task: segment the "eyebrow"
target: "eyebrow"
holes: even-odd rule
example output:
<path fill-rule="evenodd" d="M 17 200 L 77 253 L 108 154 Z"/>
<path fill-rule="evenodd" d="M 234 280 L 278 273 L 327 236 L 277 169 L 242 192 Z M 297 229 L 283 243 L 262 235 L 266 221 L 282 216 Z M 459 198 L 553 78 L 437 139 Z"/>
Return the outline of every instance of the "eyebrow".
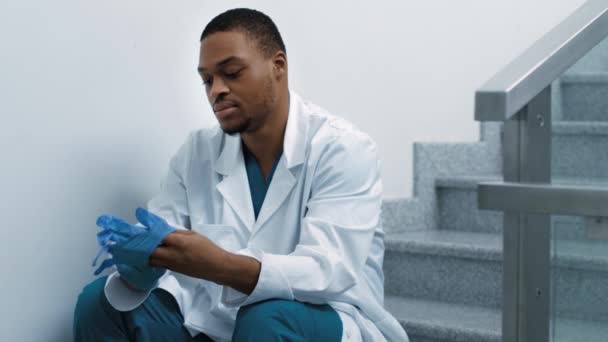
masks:
<path fill-rule="evenodd" d="M 217 64 L 218 67 L 221 66 L 228 64 L 232 62 L 241 62 L 242 60 L 242 59 L 236 56 L 231 56 L 224 59 L 218 63 Z M 206 68 L 200 67 L 197 68 L 198 72 L 202 72 L 206 70 Z"/>

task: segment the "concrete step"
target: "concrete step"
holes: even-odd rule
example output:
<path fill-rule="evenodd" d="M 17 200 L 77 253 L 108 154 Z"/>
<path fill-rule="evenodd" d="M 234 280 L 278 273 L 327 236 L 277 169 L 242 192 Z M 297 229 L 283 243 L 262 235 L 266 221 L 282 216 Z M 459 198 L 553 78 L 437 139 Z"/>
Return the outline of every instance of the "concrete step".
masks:
<path fill-rule="evenodd" d="M 468 306 L 413 299 L 395 296 L 385 296 L 385 306 L 400 322 L 408 334 L 411 342 L 497 342 L 501 340 L 501 314 L 499 310 L 473 306 Z M 565 319 L 558 318 L 552 325 L 552 342 L 571 342 L 575 341 L 594 342 L 605 342 L 608 335 L 608 325 L 596 322 Z"/>
<path fill-rule="evenodd" d="M 557 319 L 553 325 L 552 340 L 556 342 L 571 342 L 575 341 L 588 342 L 604 342 L 607 340 L 608 332 L 608 325 L 604 322 L 599 322 L 563 319 Z"/>
<path fill-rule="evenodd" d="M 399 321 L 407 332 L 411 342 L 499 342 L 501 337 L 500 333 L 501 325 L 501 314 L 499 310 L 479 307 L 470 307 L 445 303 L 412 299 L 393 296 L 385 296 L 385 306 Z"/>
<path fill-rule="evenodd" d="M 578 179 L 590 183 L 608 181 L 608 122 L 596 121 L 558 121 L 553 123 L 552 130 L 552 176 L 557 179 L 559 178 L 568 179 Z M 481 178 L 487 178 L 487 176 L 478 176 Z M 608 102 L 608 92 L 606 96 Z M 493 176 L 494 179 L 499 176 Z"/>
<path fill-rule="evenodd" d="M 592 121 L 558 121 L 553 124 L 552 131 L 552 176 L 560 178 L 573 178 L 585 180 L 590 182 L 597 181 L 605 181 L 608 177 L 608 122 Z M 604 95 L 608 104 L 608 92 Z"/>
<path fill-rule="evenodd" d="M 422 232 L 394 233 L 386 236 L 385 241 L 386 248 L 384 262 L 385 294 L 459 304 L 498 308 L 501 304 L 502 283 L 501 236 L 494 234 L 489 234 L 443 231 L 428 231 Z"/>
<path fill-rule="evenodd" d="M 598 72 L 582 72 L 578 73 L 570 72 L 565 74 L 560 78 L 562 102 L 562 120 L 587 121 L 608 121 L 608 72 L 604 71 Z"/>
<path fill-rule="evenodd" d="M 462 232 L 442 230 L 430 231 L 392 233 L 387 235 L 385 241 L 386 248 L 384 261 L 385 283 L 385 294 L 464 305 L 469 305 L 500 309 L 502 298 L 502 237 L 497 234 Z M 608 320 L 608 243 L 591 243 L 572 240 L 559 240 L 554 243 L 556 255 L 553 259 L 553 273 L 556 311 L 563 317 L 582 319 Z"/>
<path fill-rule="evenodd" d="M 503 177 L 495 176 L 454 176 L 436 179 L 435 184 L 437 193 L 437 197 L 439 220 L 439 227 L 450 230 L 474 232 L 497 233 L 502 232 L 503 216 L 502 212 L 483 210 L 479 210 L 478 205 L 477 184 L 481 182 L 490 182 L 501 181 Z"/>

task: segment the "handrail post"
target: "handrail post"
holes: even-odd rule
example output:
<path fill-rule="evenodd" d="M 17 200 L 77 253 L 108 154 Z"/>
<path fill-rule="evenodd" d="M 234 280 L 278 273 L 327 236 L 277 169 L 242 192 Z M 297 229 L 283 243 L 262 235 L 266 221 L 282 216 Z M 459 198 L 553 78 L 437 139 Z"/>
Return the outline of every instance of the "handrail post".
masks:
<path fill-rule="evenodd" d="M 551 215 L 525 214 L 506 212 L 504 216 L 503 243 L 503 318 L 502 332 L 504 342 L 550 342 L 551 259 L 550 251 L 551 237 Z M 504 123 L 503 150 L 503 174 L 505 182 L 522 182 L 547 184 L 551 183 L 551 86 L 547 86 L 511 119 Z"/>

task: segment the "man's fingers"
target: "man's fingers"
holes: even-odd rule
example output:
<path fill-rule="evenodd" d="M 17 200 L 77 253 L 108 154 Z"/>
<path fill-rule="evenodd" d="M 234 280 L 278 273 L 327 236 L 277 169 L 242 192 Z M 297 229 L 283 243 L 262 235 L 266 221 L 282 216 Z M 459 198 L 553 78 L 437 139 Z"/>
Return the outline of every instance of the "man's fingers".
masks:
<path fill-rule="evenodd" d="M 101 247 L 101 248 L 94 259 L 92 263 L 92 267 L 96 266 L 97 261 L 100 256 L 105 252 L 108 252 L 109 246 L 105 246 L 105 245 Z"/>
<path fill-rule="evenodd" d="M 194 232 L 188 229 L 176 229 L 173 233 L 181 234 L 184 235 L 193 234 Z"/>
<path fill-rule="evenodd" d="M 96 224 L 101 228 L 107 229 L 123 235 L 129 236 L 140 233 L 142 232 L 143 228 L 137 227 L 117 217 L 109 215 L 102 215 L 98 217 Z"/>
<path fill-rule="evenodd" d="M 143 208 L 137 208 L 136 211 L 136 217 L 138 221 L 147 227 L 150 228 L 160 225 L 166 225 L 166 221 L 160 217 Z"/>
<path fill-rule="evenodd" d="M 149 261 L 149 265 L 152 267 L 161 268 L 168 268 L 168 264 L 167 266 L 162 260 L 158 259 L 154 259 L 151 257 Z"/>
<path fill-rule="evenodd" d="M 171 262 L 172 258 L 175 253 L 172 248 L 163 246 L 159 246 L 154 250 L 150 256 L 149 261 L 150 266 L 168 268 Z"/>
<path fill-rule="evenodd" d="M 130 236 L 131 235 L 117 233 L 117 232 L 108 229 L 104 229 L 97 233 L 97 241 L 100 246 L 103 246 L 107 244 L 111 241 L 118 242 L 123 241 L 129 238 Z"/>
<path fill-rule="evenodd" d="M 179 230 L 177 230 L 167 235 L 162 241 L 162 245 L 167 246 L 169 246 L 178 247 L 182 245 L 182 240 L 184 237 L 184 235 L 187 235 L 189 231 Z"/>
<path fill-rule="evenodd" d="M 113 258 L 109 258 L 111 259 L 105 259 L 102 263 L 94 273 L 95 276 L 99 275 L 102 272 L 107 268 L 108 268 L 115 264 L 115 262 Z"/>

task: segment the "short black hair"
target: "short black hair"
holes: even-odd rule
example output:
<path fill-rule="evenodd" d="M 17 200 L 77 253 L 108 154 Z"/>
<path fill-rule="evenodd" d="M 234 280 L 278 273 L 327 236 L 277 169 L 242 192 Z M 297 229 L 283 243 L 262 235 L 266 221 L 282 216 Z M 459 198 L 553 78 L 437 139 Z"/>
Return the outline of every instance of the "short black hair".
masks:
<path fill-rule="evenodd" d="M 280 50 L 286 54 L 286 49 L 282 38 L 274 22 L 265 14 L 257 10 L 245 8 L 236 8 L 224 12 L 218 15 L 209 22 L 201 34 L 200 42 L 209 35 L 216 32 L 239 31 L 243 32 L 255 41 L 262 52 L 267 59 Z"/>

